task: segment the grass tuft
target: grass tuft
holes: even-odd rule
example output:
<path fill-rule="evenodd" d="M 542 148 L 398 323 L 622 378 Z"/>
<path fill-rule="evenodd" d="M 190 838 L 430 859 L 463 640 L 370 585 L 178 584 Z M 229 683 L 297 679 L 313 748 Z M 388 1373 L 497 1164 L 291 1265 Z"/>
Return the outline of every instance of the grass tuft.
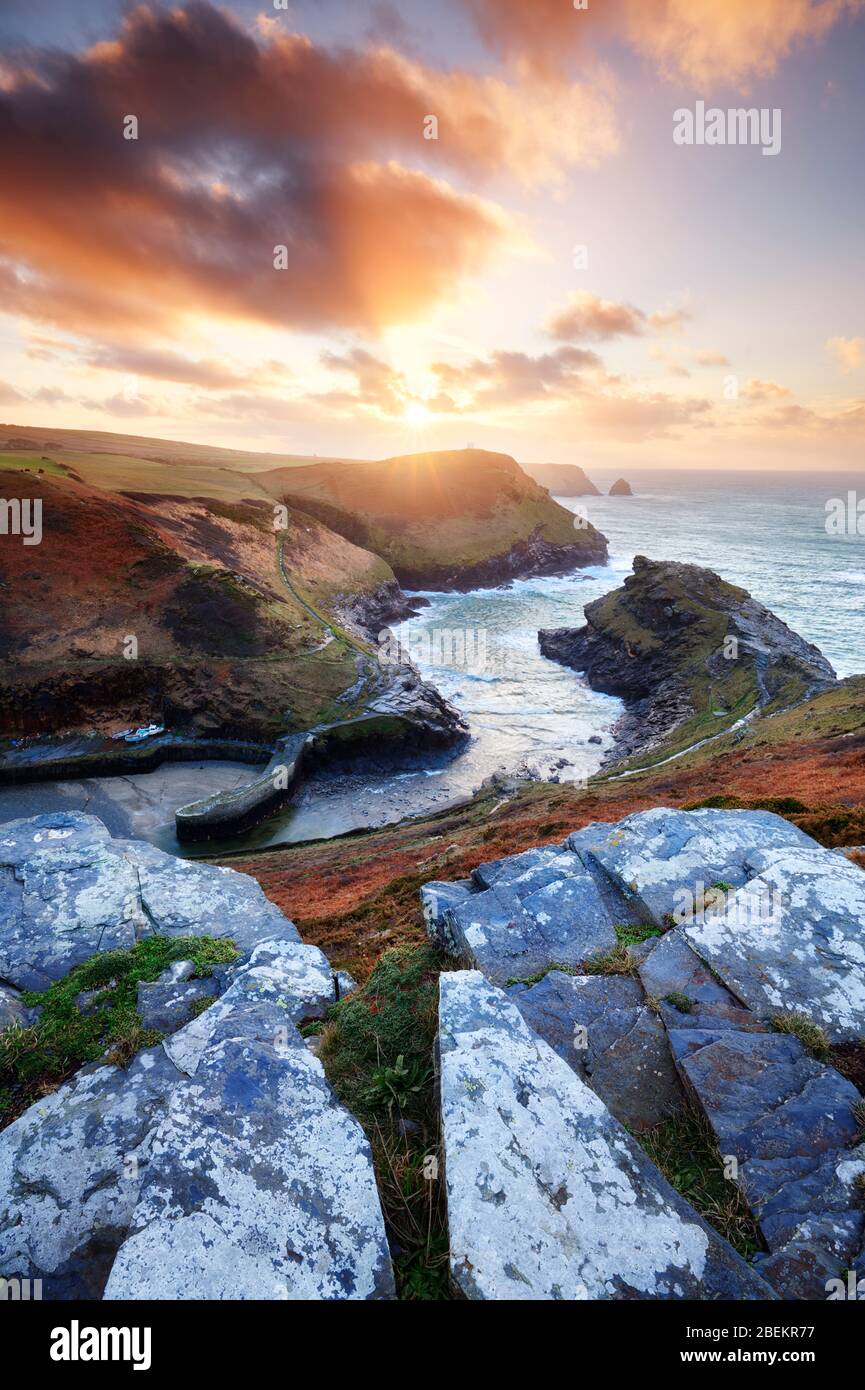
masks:
<path fill-rule="evenodd" d="M 401 946 L 384 952 L 366 982 L 355 993 L 332 1007 L 318 1053 L 337 1096 L 358 1118 L 370 1138 L 400 1298 L 411 1300 L 439 1300 L 453 1297 L 448 1268 L 448 1239 L 440 1126 L 433 1068 L 433 1054 L 438 1012 L 438 975 L 444 964 L 431 946 Z"/>
<path fill-rule="evenodd" d="M 811 1055 L 820 1061 L 827 1062 L 830 1056 L 830 1046 L 827 1038 L 821 1027 L 802 1012 L 796 1010 L 777 1014 L 771 1019 L 773 1031 L 780 1033 L 791 1035 L 797 1038 Z"/>
<path fill-rule="evenodd" d="M 627 945 L 620 943 L 609 951 L 589 958 L 584 965 L 584 974 L 589 975 L 628 975 L 634 972 L 637 962 L 630 952 Z"/>
<path fill-rule="evenodd" d="M 142 1028 L 137 1009 L 137 988 L 139 981 L 153 981 L 174 961 L 191 959 L 196 966 L 195 977 L 211 975 L 213 965 L 232 962 L 239 955 L 234 943 L 225 938 L 195 937 L 173 938 L 156 934 L 128 949 L 98 953 L 41 992 L 25 992 L 21 997 L 29 1007 L 39 1006 L 43 1012 L 32 1026 L 10 1028 L 0 1033 L 0 1129 L 7 1125 L 39 1097 L 49 1093 L 86 1063 L 102 1060 L 120 1066 L 127 1066 L 140 1049 L 157 1044 L 162 1034 Z M 83 992 L 90 996 L 82 1009 L 76 1001 Z"/>
<path fill-rule="evenodd" d="M 652 1129 L 635 1136 L 649 1156 L 673 1187 L 747 1260 L 762 1248 L 757 1226 L 744 1195 L 735 1181 L 725 1176 L 724 1164 L 708 1122 L 696 1107 L 690 1106 Z"/>

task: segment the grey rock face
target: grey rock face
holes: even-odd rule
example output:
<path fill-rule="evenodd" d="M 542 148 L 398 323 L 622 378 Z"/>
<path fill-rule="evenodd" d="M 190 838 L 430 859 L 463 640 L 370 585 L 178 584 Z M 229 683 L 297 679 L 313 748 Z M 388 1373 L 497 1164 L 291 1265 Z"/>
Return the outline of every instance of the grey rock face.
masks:
<path fill-rule="evenodd" d="M 137 992 L 137 1008 L 143 1028 L 157 1030 L 163 1033 L 172 1033 L 190 1021 L 195 1014 L 200 1001 L 215 998 L 219 992 L 218 981 L 212 977 L 186 981 L 170 978 L 170 971 L 166 971 L 159 979 L 153 982 L 139 981 Z"/>
<path fill-rule="evenodd" d="M 17 991 L 10 987 L 0 984 L 0 1032 L 10 1027 L 26 1027 L 30 1021 L 32 1012 L 22 1001 Z"/>
<path fill-rule="evenodd" d="M 712 1037 L 680 1059 L 680 1067 L 716 1134 L 721 1153 L 737 1158 L 738 1178 L 775 1262 L 766 1266 L 766 1277 L 777 1271 L 784 1293 L 790 1290 L 795 1265 L 797 1297 L 825 1298 L 826 1269 L 836 1275 L 853 1260 L 865 1234 L 865 1212 L 855 1182 L 865 1171 L 865 1144 L 855 1145 L 862 1128 L 853 1116 L 853 1106 L 862 1099 L 855 1087 L 838 1072 L 810 1057 L 796 1038 L 772 1033 L 758 1034 L 729 1031 Z"/>
<path fill-rule="evenodd" d="M 150 934 L 231 936 L 243 952 L 271 935 L 300 940 L 295 928 L 265 896 L 253 878 L 227 869 L 179 860 L 144 843 L 112 840 L 104 826 L 94 817 L 64 812 L 0 825 L 0 978 L 19 988 L 41 990 L 98 951 L 128 949 Z"/>
<path fill-rule="evenodd" d="M 179 1069 L 193 1076 L 203 1056 L 212 1045 L 233 1035 L 242 1016 L 247 1037 L 262 1042 L 273 1041 L 274 1037 L 289 1038 L 295 1026 L 312 1019 L 321 1018 L 336 999 L 335 981 L 326 957 L 317 947 L 292 941 L 272 940 L 260 944 L 253 953 L 246 968 L 238 972 L 224 995 L 201 1015 L 164 1043 L 165 1050 Z"/>
<path fill-rule="evenodd" d="M 45 1298 L 99 1298 L 119 1243 L 124 1239 L 150 1152 L 153 1129 L 164 1112 L 169 1094 L 180 1075 L 159 1047 L 140 1053 L 125 1070 L 106 1065 L 86 1069 L 29 1109 L 0 1134 L 0 1277 L 42 1278 Z"/>
<path fill-rule="evenodd" d="M 682 925 L 687 940 L 751 1009 L 764 1015 L 782 1010 L 800 1010 L 817 1022 L 834 1042 L 865 1037 L 865 874 L 859 867 L 815 845 L 751 854 L 750 863 L 755 875 L 743 888 L 729 896 L 723 908 L 703 914 L 702 920 Z"/>
<path fill-rule="evenodd" d="M 117 1254 L 105 1291 L 106 1298 L 344 1300 L 394 1297 L 394 1286 L 368 1143 L 358 1123 L 336 1102 L 319 1064 L 296 1033 L 284 1047 L 246 1037 L 242 1025 L 237 1036 L 222 1039 L 206 1053 L 194 1078 L 175 1090 L 165 1118 L 153 1137 L 151 1160 L 132 1220 L 132 1232 Z"/>
<path fill-rule="evenodd" d="M 142 1051 L 124 1071 L 109 1065 L 90 1067 L 31 1108 L 0 1134 L 0 1277 L 41 1278 L 47 1299 L 100 1297 L 120 1298 L 379 1298 L 393 1295 L 392 1277 L 369 1147 L 360 1127 L 337 1103 L 321 1069 L 293 1024 L 334 999 L 334 981 L 320 950 L 293 941 L 274 939 L 259 944 L 248 965 L 239 969 L 224 997 L 158 1048 Z"/>
<path fill-rule="evenodd" d="M 591 1085 L 615 1116 L 634 1130 L 649 1128 L 674 1114 L 685 1102 L 660 1019 L 645 1003 L 639 982 L 626 976 L 573 976 L 553 970 L 533 986 L 513 985 L 507 992 L 533 1030 Z"/>
<path fill-rule="evenodd" d="M 528 1026 L 513 1002 L 476 972 L 454 972 L 440 976 L 441 1097 L 453 1275 L 463 1292 L 472 1299 L 772 1298 L 772 1290 L 673 1191 L 591 1088 Z"/>
<path fill-rule="evenodd" d="M 432 939 L 451 953 L 467 958 L 495 983 L 503 985 L 514 979 L 529 977 L 555 964 L 574 966 L 616 945 L 615 924 L 632 920 L 631 909 L 621 894 L 575 851 L 562 847 L 538 850 L 480 866 L 472 875 L 478 891 L 472 892 L 461 885 L 428 884 L 422 894 L 427 929 Z"/>
<path fill-rule="evenodd" d="M 589 853 L 638 908 L 644 919 L 660 925 L 692 915 L 701 906 L 704 893 L 720 882 L 737 888 L 755 875 L 748 857 L 761 850 L 819 848 L 813 840 L 792 824 L 769 812 L 700 810 L 689 812 L 657 808 L 630 816 L 609 828 L 605 841 L 596 840 Z"/>

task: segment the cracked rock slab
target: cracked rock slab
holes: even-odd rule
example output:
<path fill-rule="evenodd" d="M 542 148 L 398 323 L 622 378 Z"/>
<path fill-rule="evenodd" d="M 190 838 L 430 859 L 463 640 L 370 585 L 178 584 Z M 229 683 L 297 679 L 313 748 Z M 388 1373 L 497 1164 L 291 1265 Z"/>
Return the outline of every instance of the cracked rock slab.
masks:
<path fill-rule="evenodd" d="M 755 875 L 744 887 L 729 895 L 723 907 L 681 927 L 687 940 L 741 999 L 759 1015 L 798 1009 L 819 1024 L 832 1041 L 854 1041 L 865 1036 L 865 875 L 860 868 L 832 852 L 816 846 L 753 854 L 751 862 Z"/>
<path fill-rule="evenodd" d="M 574 976 L 552 970 L 533 986 L 514 985 L 507 992 L 533 1030 L 591 1085 L 618 1120 L 636 1130 L 648 1129 L 668 1118 L 684 1105 L 684 1096 L 659 1017 L 646 1005 L 637 980 L 623 976 Z"/>
<path fill-rule="evenodd" d="M 617 824 L 608 826 L 605 840 L 601 840 L 592 826 L 594 842 L 588 852 L 640 910 L 643 919 L 663 926 L 693 912 L 704 892 L 720 882 L 738 888 L 755 874 L 748 861 L 751 854 L 772 849 L 815 849 L 816 842 L 783 818 L 768 812 L 700 810 L 690 812 L 656 808 L 629 816 Z M 683 911 L 690 897 L 691 906 Z"/>
<path fill-rule="evenodd" d="M 522 866 L 514 877 L 506 871 L 490 877 L 491 886 L 482 891 L 444 894 L 441 888 L 454 885 L 427 885 L 423 899 L 427 928 L 432 940 L 477 966 L 490 980 L 499 985 L 540 973 L 551 965 L 577 966 L 591 956 L 610 950 L 616 943 L 614 925 L 623 919 L 605 904 L 592 874 L 575 854 L 553 854 L 543 872 L 535 866 Z M 570 872 L 562 874 L 561 863 L 565 863 Z M 484 866 L 486 876 L 492 866 Z"/>
<path fill-rule="evenodd" d="M 334 1000 L 334 978 L 318 948 L 279 938 L 259 943 L 248 965 L 237 970 L 223 998 L 159 1047 L 141 1052 L 126 1069 L 92 1065 L 36 1103 L 0 1134 L 0 1278 L 42 1278 L 46 1298 L 117 1298 L 355 1299 L 392 1297 L 393 1281 L 369 1146 L 359 1125 L 339 1104 L 294 1024 Z"/>
<path fill-rule="evenodd" d="M 337 1103 L 317 1059 L 301 1043 L 280 1048 L 242 1036 L 222 1039 L 209 1050 L 193 1078 L 175 1091 L 167 1115 L 155 1133 L 147 1176 L 131 1224 L 132 1232 L 118 1253 L 105 1292 L 106 1299 L 223 1299 L 344 1300 L 393 1298 L 394 1286 L 369 1145 L 358 1122 Z"/>
<path fill-rule="evenodd" d="M 59 812 L 0 825 L 0 978 L 19 989 L 42 990 L 99 951 L 130 948 L 152 933 L 232 937 L 244 955 L 259 941 L 276 936 L 299 942 L 296 928 L 264 895 L 256 880 L 230 869 L 179 860 L 142 842 L 114 840 L 96 817 Z"/>
<path fill-rule="evenodd" d="M 165 1051 L 179 1069 L 194 1076 L 202 1057 L 215 1042 L 234 1035 L 241 1020 L 248 1038 L 274 1045 L 286 1045 L 301 1037 L 289 1026 L 324 1017 L 328 1007 L 336 1001 L 336 986 L 329 962 L 319 948 L 302 943 L 278 939 L 260 943 L 253 952 L 246 967 L 238 972 L 222 997 L 197 1018 L 163 1043 Z"/>
<path fill-rule="evenodd" d="M 529 1027 L 512 1001 L 475 971 L 444 973 L 440 978 L 440 1072 L 452 1273 L 468 1298 L 521 1300 L 584 1299 L 773 1298 L 771 1288 L 678 1196 L 589 1086 Z"/>
<path fill-rule="evenodd" d="M 47 1299 L 97 1299 L 137 1201 L 141 1174 L 148 1160 L 152 1131 L 166 1109 L 168 1097 L 181 1076 L 159 1047 L 141 1052 L 125 1070 L 109 1065 L 88 1068 L 36 1103 L 0 1134 L 0 1277 L 41 1278 Z"/>
<path fill-rule="evenodd" d="M 773 1033 L 728 1032 L 709 1038 L 679 1059 L 680 1070 L 713 1128 L 721 1154 L 738 1160 L 738 1182 L 748 1200 L 770 1253 L 779 1258 L 767 1267 L 783 1276 L 782 1290 L 791 1297 L 794 1269 L 799 1268 L 796 1298 L 821 1297 L 820 1270 L 843 1268 L 855 1255 L 865 1234 L 865 1212 L 856 1181 L 865 1171 L 865 1145 L 855 1145 L 862 1129 L 852 1110 L 861 1099 L 856 1087 L 836 1070 L 812 1058 L 795 1037 Z"/>

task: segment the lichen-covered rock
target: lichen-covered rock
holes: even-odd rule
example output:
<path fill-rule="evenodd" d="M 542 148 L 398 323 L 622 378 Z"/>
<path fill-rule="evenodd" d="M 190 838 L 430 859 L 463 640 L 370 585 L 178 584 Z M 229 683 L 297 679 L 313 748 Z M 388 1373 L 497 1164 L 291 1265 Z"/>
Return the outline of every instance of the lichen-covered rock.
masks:
<path fill-rule="evenodd" d="M 336 985 L 327 959 L 317 947 L 292 941 L 272 940 L 260 943 L 253 952 L 246 967 L 235 975 L 224 995 L 201 1015 L 164 1043 L 165 1050 L 181 1071 L 194 1076 L 204 1052 L 216 1042 L 234 1035 L 239 1017 L 243 1018 L 247 1037 L 259 1041 L 272 1042 L 280 1037 L 287 1038 L 293 1030 L 290 1026 L 323 1017 L 328 1007 L 336 1001 Z"/>
<path fill-rule="evenodd" d="M 783 1010 L 801 1010 L 821 1026 L 832 1041 L 852 1041 L 865 1036 L 865 875 L 859 867 L 816 845 L 751 854 L 750 864 L 755 874 L 746 885 L 728 896 L 724 905 L 682 925 L 685 937 L 726 983 L 753 1011 L 764 1015 Z"/>
<path fill-rule="evenodd" d="M 274 936 L 299 941 L 297 930 L 264 895 L 255 879 L 229 869 L 179 860 L 142 842 L 112 840 L 103 824 L 94 817 L 68 813 L 56 813 L 0 825 L 0 978 L 19 988 L 41 990 L 98 951 L 128 949 L 150 934 L 228 936 L 246 953 L 259 941 Z"/>
<path fill-rule="evenodd" d="M 335 997 L 334 979 L 320 950 L 290 940 L 274 939 L 258 944 L 248 965 L 238 968 L 223 998 L 159 1047 L 140 1052 L 127 1068 L 91 1065 L 0 1132 L 0 1277 L 41 1278 L 46 1299 L 99 1298 L 111 1270 L 106 1296 L 172 1298 L 362 1298 L 391 1296 L 393 1283 L 369 1147 L 360 1127 L 336 1101 L 319 1063 L 308 1053 L 294 1023 L 324 1009 Z"/>
<path fill-rule="evenodd" d="M 680 1057 L 679 1066 L 715 1133 L 721 1154 L 737 1159 L 737 1179 L 751 1207 L 770 1253 L 784 1256 L 766 1269 L 783 1275 L 783 1293 L 801 1298 L 824 1298 L 825 1269 L 838 1273 L 855 1257 L 865 1234 L 865 1211 L 856 1182 L 865 1172 L 865 1144 L 855 1144 L 862 1131 L 853 1109 L 862 1100 L 856 1087 L 833 1068 L 810 1057 L 795 1036 L 730 1031 L 712 1036 Z"/>
<path fill-rule="evenodd" d="M 125 1070 L 109 1065 L 89 1067 L 30 1108 L 0 1134 L 0 1277 L 42 1278 L 45 1299 L 99 1298 L 119 1243 L 124 1239 L 149 1155 L 154 1127 L 165 1111 L 168 1098 L 180 1075 L 159 1047 L 140 1053 Z"/>
<path fill-rule="evenodd" d="M 766 1024 L 745 1009 L 713 975 L 687 944 L 680 929 L 668 931 L 637 969 L 646 993 L 654 1000 L 667 1030 L 668 1040 L 674 1056 L 678 1058 L 727 1031 L 766 1031 Z"/>
<path fill-rule="evenodd" d="M 128 1238 L 118 1252 L 105 1292 L 106 1299 L 227 1299 L 344 1300 L 394 1297 L 394 1284 L 368 1142 L 359 1124 L 335 1101 L 320 1064 L 296 1033 L 284 1045 L 248 1038 L 242 1026 L 237 1036 L 222 1039 L 207 1051 L 193 1078 L 175 1091 L 166 1117 L 154 1135 L 150 1162 Z"/>
<path fill-rule="evenodd" d="M 591 1088 L 530 1029 L 513 1002 L 475 971 L 444 973 L 440 978 L 440 1047 L 441 1099 L 453 1276 L 468 1298 L 483 1299 L 772 1298 L 770 1287 L 676 1194 Z"/>
<path fill-rule="evenodd" d="M 636 1131 L 648 1128 L 672 1116 L 685 1102 L 660 1019 L 646 1004 L 638 981 L 626 976 L 574 976 L 552 970 L 534 985 L 512 985 L 507 992 L 533 1030 L 589 1083 L 617 1118 Z"/>
<path fill-rule="evenodd" d="M 464 957 L 498 985 L 540 973 L 551 965 L 575 966 L 616 946 L 615 924 L 632 920 L 630 907 L 615 887 L 575 851 L 562 847 L 537 850 L 479 866 L 472 876 L 477 889 L 473 893 L 463 885 L 429 884 L 422 893 L 427 930 L 434 942 L 454 955 Z"/>
<path fill-rule="evenodd" d="M 608 827 L 605 841 L 596 839 L 589 853 L 639 909 L 643 919 L 662 926 L 700 910 L 706 891 L 721 883 L 736 888 L 755 875 L 749 856 L 770 849 L 815 849 L 816 843 L 791 823 L 769 812 L 700 810 L 689 812 L 657 807 L 628 817 Z"/>

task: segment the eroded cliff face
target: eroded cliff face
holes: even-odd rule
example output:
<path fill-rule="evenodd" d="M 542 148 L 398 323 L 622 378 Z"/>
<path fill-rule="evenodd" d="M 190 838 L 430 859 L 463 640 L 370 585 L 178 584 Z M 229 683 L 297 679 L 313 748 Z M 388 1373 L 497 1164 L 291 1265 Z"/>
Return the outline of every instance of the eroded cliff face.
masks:
<path fill-rule="evenodd" d="M 259 481 L 290 504 L 312 514 L 333 530 L 385 559 L 401 584 L 409 588 L 466 589 L 495 586 L 517 577 L 563 573 L 607 559 L 607 540 L 590 524 L 575 525 L 573 514 L 561 506 L 509 456 L 476 449 L 414 455 L 375 462 L 332 462 L 268 472 Z"/>
<path fill-rule="evenodd" d="M 638 555 L 633 572 L 622 587 L 586 606 L 584 627 L 540 631 L 540 649 L 547 656 L 584 673 L 592 688 L 622 697 L 630 708 L 619 726 L 619 755 L 675 737 L 676 746 L 720 733 L 761 708 L 792 703 L 835 683 L 835 672 L 821 653 L 742 589 L 695 565 L 653 561 Z"/>
<path fill-rule="evenodd" d="M 572 496 L 601 495 L 600 491 L 580 466 L 569 464 L 523 464 L 523 469 L 529 476 L 555 496 Z"/>
<path fill-rule="evenodd" d="M 48 735 L 103 735 L 151 725 L 198 740 L 248 740 L 267 746 L 282 734 L 353 721 L 399 696 L 400 723 L 392 726 L 398 744 L 404 722 L 414 728 L 420 745 L 448 746 L 466 735 L 458 715 L 417 680 L 413 672 L 380 664 L 372 637 L 383 625 L 411 611 L 388 564 L 300 512 L 277 513 L 273 502 L 259 497 L 241 501 L 147 493 L 114 494 L 60 472 L 48 476 L 22 470 L 5 479 L 6 492 L 41 502 L 43 535 L 39 546 L 26 547 L 14 536 L 0 549 L 0 737 L 16 740 Z M 354 608 L 351 623 L 339 601 Z M 102 749 L 107 771 L 113 749 Z"/>

